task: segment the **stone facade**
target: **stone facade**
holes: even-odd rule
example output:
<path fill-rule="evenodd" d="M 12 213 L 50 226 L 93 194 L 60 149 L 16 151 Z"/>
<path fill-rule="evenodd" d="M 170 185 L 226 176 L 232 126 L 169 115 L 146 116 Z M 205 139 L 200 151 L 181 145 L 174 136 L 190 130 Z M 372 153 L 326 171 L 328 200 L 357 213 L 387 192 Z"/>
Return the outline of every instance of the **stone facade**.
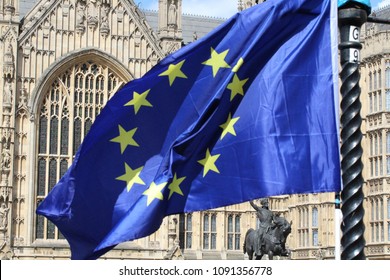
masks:
<path fill-rule="evenodd" d="M 361 102 L 362 100 L 362 116 L 364 121 L 362 128 L 364 135 L 363 144 L 364 150 L 363 157 L 365 185 L 364 188 L 365 199 L 364 203 L 365 213 L 365 221 L 366 230 L 365 234 L 366 244 L 366 255 L 372 259 L 390 259 L 390 25 L 374 24 L 368 23 L 362 29 L 361 36 L 363 44 L 361 69 L 362 91 Z M 390 19 L 390 6 L 374 12 L 374 16 L 386 19 Z"/>
<path fill-rule="evenodd" d="M 159 0 L 159 12 L 140 10 L 133 0 L 26 0 L 20 1 L 0 0 L 0 83 L 1 87 L 0 102 L 0 259 L 69 259 L 70 252 L 67 242 L 53 224 L 35 213 L 36 207 L 67 169 L 79 144 L 103 106 L 124 83 L 140 77 L 167 54 L 200 37 L 223 21 L 218 19 L 192 15 L 182 15 L 182 0 Z M 365 193 L 367 257 L 381 259 L 390 258 L 390 205 L 389 140 L 390 131 L 387 94 L 390 88 L 390 69 L 389 28 L 368 24 L 362 31 L 364 46 L 362 54 L 362 96 L 364 124 L 364 161 Z M 121 244 L 101 258 L 109 259 L 245 259 L 242 248 L 246 230 L 257 227 L 257 217 L 248 202 L 208 211 L 172 216 L 165 219 L 160 229 L 149 237 Z M 272 197 L 269 208 L 280 213 L 294 224 L 286 246 L 292 250 L 291 259 L 334 259 L 335 241 L 335 220 L 334 193 Z M 238 11 L 264 1 L 238 1 Z M 377 13 L 388 13 L 389 8 Z"/>

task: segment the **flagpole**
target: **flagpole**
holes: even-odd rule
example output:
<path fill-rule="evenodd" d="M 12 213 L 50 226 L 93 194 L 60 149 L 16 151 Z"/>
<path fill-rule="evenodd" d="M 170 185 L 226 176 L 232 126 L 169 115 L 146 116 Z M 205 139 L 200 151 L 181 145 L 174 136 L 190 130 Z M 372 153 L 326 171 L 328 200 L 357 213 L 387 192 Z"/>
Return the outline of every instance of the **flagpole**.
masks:
<path fill-rule="evenodd" d="M 370 6 L 365 5 L 370 2 L 365 0 L 351 1 L 339 0 L 339 8 L 338 17 L 339 21 L 340 41 L 339 45 L 340 55 L 340 60 L 342 68 L 340 75 L 342 81 L 341 90 L 342 99 L 341 102 L 341 155 L 342 159 L 341 163 L 343 186 L 341 197 L 342 202 L 341 209 L 343 218 L 341 228 L 343 235 L 341 239 L 342 252 L 341 253 L 341 259 L 345 260 L 360 259 L 365 259 L 364 249 L 365 245 L 364 233 L 365 229 L 363 218 L 364 214 L 363 202 L 364 198 L 363 192 L 362 159 L 362 151 L 361 143 L 362 137 L 361 126 L 362 120 L 360 114 L 361 107 L 360 96 L 361 90 L 359 84 L 360 76 L 359 69 L 360 49 L 363 47 L 359 40 L 360 34 L 360 28 L 367 20 L 367 14 L 370 10 Z"/>

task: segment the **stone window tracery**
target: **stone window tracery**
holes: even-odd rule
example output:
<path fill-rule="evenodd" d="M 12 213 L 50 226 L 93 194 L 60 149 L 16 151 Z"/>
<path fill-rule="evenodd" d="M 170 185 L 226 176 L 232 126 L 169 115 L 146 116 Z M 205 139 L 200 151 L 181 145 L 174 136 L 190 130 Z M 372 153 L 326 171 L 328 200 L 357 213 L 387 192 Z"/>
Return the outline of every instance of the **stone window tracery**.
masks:
<path fill-rule="evenodd" d="M 210 214 L 206 213 L 203 217 L 203 249 L 210 250 L 215 250 L 216 248 L 217 233 L 216 230 L 216 214 Z"/>
<path fill-rule="evenodd" d="M 240 246 L 241 232 L 240 224 L 241 218 L 239 214 L 232 214 L 228 216 L 228 232 L 227 237 L 228 235 L 227 245 L 227 249 L 230 250 L 241 250 Z"/>
<path fill-rule="evenodd" d="M 88 132 L 93 122 L 99 114 L 106 103 L 123 81 L 114 71 L 93 61 L 76 64 L 65 71 L 56 78 L 45 93 L 39 113 L 38 134 L 37 144 L 38 152 L 36 168 L 36 183 L 37 187 L 36 206 L 40 203 L 68 169 L 83 139 Z M 36 215 L 35 239 L 60 239 L 64 238 L 54 225 L 42 216 Z"/>

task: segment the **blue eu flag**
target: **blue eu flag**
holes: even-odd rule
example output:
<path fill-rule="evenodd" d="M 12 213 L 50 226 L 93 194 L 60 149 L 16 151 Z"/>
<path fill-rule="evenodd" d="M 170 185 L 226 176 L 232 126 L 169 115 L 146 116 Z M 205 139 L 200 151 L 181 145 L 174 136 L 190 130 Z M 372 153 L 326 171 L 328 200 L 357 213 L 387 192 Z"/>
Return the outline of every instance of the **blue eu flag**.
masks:
<path fill-rule="evenodd" d="M 340 191 L 341 182 L 339 161 L 337 107 L 337 40 L 335 8 L 330 0 L 277 0 L 266 2 L 237 14 L 207 36 L 167 57 L 140 79 L 128 83 L 109 101 L 95 122 L 76 155 L 73 164 L 45 200 L 39 205 L 37 213 L 45 216 L 56 225 L 69 242 L 73 259 L 96 259 L 119 243 L 150 235 L 158 229 L 164 217 L 172 214 L 210 209 L 239 203 L 258 198 L 284 194 Z"/>

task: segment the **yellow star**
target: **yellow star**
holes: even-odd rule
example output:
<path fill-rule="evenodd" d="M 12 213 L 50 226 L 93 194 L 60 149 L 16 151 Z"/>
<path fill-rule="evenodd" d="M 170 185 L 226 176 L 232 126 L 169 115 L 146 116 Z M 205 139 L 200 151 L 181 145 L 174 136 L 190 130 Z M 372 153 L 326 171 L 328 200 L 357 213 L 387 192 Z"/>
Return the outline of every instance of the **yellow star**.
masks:
<path fill-rule="evenodd" d="M 235 66 L 233 67 L 232 72 L 237 73 L 240 68 L 243 64 L 244 62 L 243 58 L 240 58 Z"/>
<path fill-rule="evenodd" d="M 212 67 L 213 73 L 213 77 L 215 77 L 220 68 L 230 68 L 230 66 L 226 63 L 225 58 L 229 50 L 227 50 L 221 53 L 217 53 L 212 47 L 211 50 L 211 58 L 201 64 L 207 65 Z"/>
<path fill-rule="evenodd" d="M 220 154 L 214 155 L 212 156 L 209 151 L 209 149 L 207 149 L 206 153 L 206 157 L 203 159 L 197 162 L 204 166 L 203 175 L 204 178 L 208 172 L 209 171 L 211 170 L 217 173 L 220 173 L 218 169 L 215 164 L 216 160 L 219 158 Z"/>
<path fill-rule="evenodd" d="M 156 199 L 163 200 L 164 198 L 162 193 L 162 189 L 166 186 L 167 183 L 165 182 L 161 184 L 157 185 L 153 182 L 152 183 L 150 186 L 150 187 L 142 194 L 147 196 L 147 206 L 149 206 L 155 198 Z"/>
<path fill-rule="evenodd" d="M 160 76 L 167 76 L 169 77 L 169 81 L 171 87 L 176 78 L 188 78 L 181 70 L 181 68 L 183 65 L 185 61 L 185 60 L 182 61 L 176 64 L 173 64 L 169 65 L 168 69 L 159 75 Z"/>
<path fill-rule="evenodd" d="M 238 117 L 231 119 L 231 115 L 230 112 L 227 121 L 223 124 L 219 126 L 223 129 L 222 135 L 221 133 L 221 141 L 227 134 L 228 133 L 232 134 L 232 135 L 236 136 L 236 133 L 234 129 L 234 124 L 238 121 L 240 117 Z"/>
<path fill-rule="evenodd" d="M 170 191 L 168 199 L 170 199 L 173 193 L 176 193 L 183 196 L 184 195 L 180 187 L 180 184 L 184 181 L 186 177 L 177 178 L 177 174 L 174 174 L 174 176 L 173 180 L 171 184 L 169 184 L 168 188 Z"/>
<path fill-rule="evenodd" d="M 129 192 L 135 183 L 136 184 L 145 185 L 144 181 L 139 177 L 140 174 L 143 168 L 143 166 L 137 169 L 133 170 L 125 163 L 125 174 L 116 178 L 116 180 L 118 180 L 125 181 L 127 184 L 127 191 Z"/>
<path fill-rule="evenodd" d="M 122 125 L 118 125 L 119 129 L 119 136 L 116 137 L 110 140 L 111 142 L 115 142 L 120 144 L 121 152 L 122 155 L 124 151 L 128 145 L 133 146 L 139 147 L 139 145 L 133 138 L 134 135 L 137 129 L 137 128 L 127 131 L 120 126 Z"/>
<path fill-rule="evenodd" d="M 235 74 L 232 82 L 228 84 L 227 88 L 231 90 L 231 94 L 230 101 L 232 101 L 232 100 L 237 94 L 244 95 L 244 92 L 243 87 L 248 80 L 250 78 L 248 78 L 244 80 L 240 80 L 237 75 L 238 74 Z"/>
<path fill-rule="evenodd" d="M 136 114 L 137 114 L 141 106 L 153 107 L 151 103 L 147 100 L 146 101 L 147 96 L 149 93 L 150 89 L 140 94 L 134 91 L 133 95 L 133 99 L 124 105 L 127 106 L 134 106 L 135 115 Z"/>

